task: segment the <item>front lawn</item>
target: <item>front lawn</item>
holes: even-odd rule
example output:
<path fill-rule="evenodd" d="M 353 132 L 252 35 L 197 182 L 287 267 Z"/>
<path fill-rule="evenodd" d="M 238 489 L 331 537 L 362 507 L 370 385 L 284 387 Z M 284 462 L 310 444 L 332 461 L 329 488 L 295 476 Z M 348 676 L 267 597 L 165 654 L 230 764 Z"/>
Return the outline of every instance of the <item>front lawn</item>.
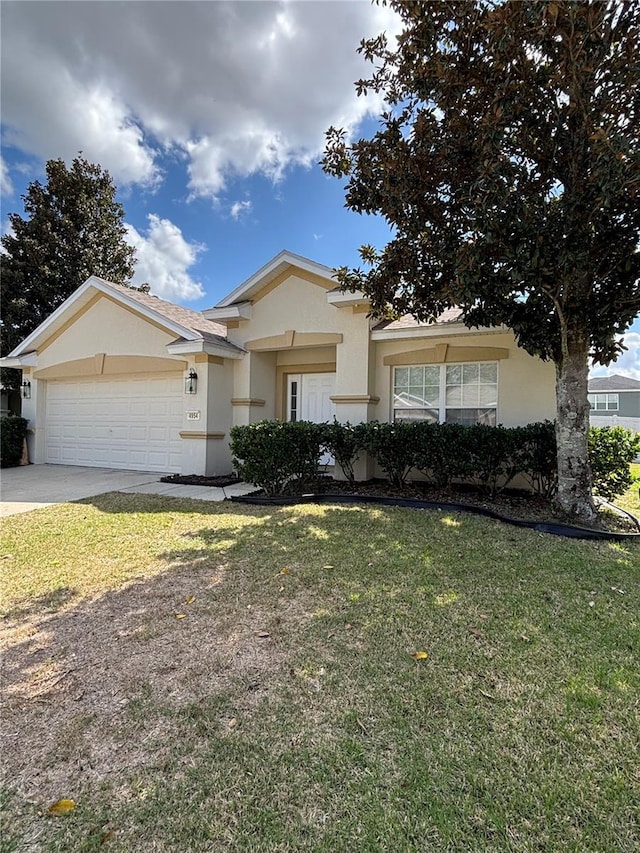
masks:
<path fill-rule="evenodd" d="M 521 530 L 472 516 L 389 508 L 320 506 L 262 508 L 113 493 L 85 502 L 42 510 L 4 520 L 1 551 L 4 639 L 2 749 L 5 775 L 3 851 L 332 851 L 633 851 L 640 848 L 638 761 L 640 673 L 640 548 L 637 543 L 587 543 Z M 63 797 L 75 800 L 75 809 L 63 816 L 48 815 L 47 806 Z"/>

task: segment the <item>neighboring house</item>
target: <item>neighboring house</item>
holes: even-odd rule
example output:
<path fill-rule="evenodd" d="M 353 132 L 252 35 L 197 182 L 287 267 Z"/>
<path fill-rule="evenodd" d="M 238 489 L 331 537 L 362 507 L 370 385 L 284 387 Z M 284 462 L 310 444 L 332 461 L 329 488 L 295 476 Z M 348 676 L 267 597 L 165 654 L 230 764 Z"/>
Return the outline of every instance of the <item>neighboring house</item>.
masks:
<path fill-rule="evenodd" d="M 30 461 L 172 472 L 218 474 L 230 471 L 229 431 L 234 424 L 248 424 L 265 418 L 360 421 L 424 418 L 452 422 L 515 425 L 555 417 L 555 382 L 553 365 L 532 357 L 517 346 L 513 334 L 503 328 L 470 330 L 460 322 L 457 310 L 448 311 L 432 324 L 420 324 L 411 318 L 373 324 L 367 316 L 369 305 L 362 294 L 340 293 L 328 267 L 283 251 L 211 309 L 197 313 L 146 294 L 91 277 L 5 359 L 4 366 L 21 367 L 31 395 L 23 401 L 23 414 L 30 419 Z M 364 460 L 357 475 L 366 478 L 371 472 Z"/>
<path fill-rule="evenodd" d="M 640 381 L 616 374 L 610 376 L 589 378 L 588 395 L 591 406 L 590 423 L 594 426 L 611 426 L 620 425 L 640 432 Z"/>

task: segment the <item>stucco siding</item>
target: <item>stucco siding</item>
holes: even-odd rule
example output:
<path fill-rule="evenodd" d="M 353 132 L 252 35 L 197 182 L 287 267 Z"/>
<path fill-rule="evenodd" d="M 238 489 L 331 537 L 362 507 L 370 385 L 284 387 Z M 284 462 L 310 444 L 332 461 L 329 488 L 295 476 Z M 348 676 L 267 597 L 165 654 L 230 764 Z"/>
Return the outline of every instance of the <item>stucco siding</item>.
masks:
<path fill-rule="evenodd" d="M 176 336 L 156 326 L 132 311 L 118 305 L 106 297 L 100 297 L 66 329 L 38 351 L 38 370 L 53 365 L 94 356 L 97 353 L 107 353 L 111 355 L 137 355 L 167 357 L 166 344 L 170 343 Z M 180 367 L 180 359 L 176 363 Z"/>
<path fill-rule="evenodd" d="M 389 420 L 392 416 L 392 387 L 393 365 L 385 364 L 385 357 L 406 353 L 416 352 L 415 364 L 422 363 L 418 351 L 444 344 L 457 348 L 453 351 L 460 353 L 462 347 L 479 353 L 477 360 L 483 361 L 482 350 L 488 348 L 507 351 L 507 357 L 498 359 L 498 387 L 497 422 L 506 426 L 514 426 L 555 417 L 555 377 L 553 365 L 532 357 L 517 346 L 511 333 L 468 334 L 444 335 L 426 340 L 420 338 L 380 341 L 375 341 L 375 393 L 380 399 L 377 409 L 378 420 Z"/>

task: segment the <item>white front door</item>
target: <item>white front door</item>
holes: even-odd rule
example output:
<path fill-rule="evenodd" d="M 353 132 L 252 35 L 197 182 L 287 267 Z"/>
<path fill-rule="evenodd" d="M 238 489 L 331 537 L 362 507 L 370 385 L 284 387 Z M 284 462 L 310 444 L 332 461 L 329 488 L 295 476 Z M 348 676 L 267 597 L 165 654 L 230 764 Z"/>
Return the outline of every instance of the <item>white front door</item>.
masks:
<path fill-rule="evenodd" d="M 335 394 L 335 373 L 312 373 L 304 374 L 289 375 L 288 380 L 287 409 L 287 420 L 304 420 L 319 423 L 332 421 L 335 414 L 335 406 L 330 397 Z M 320 460 L 321 466 L 334 465 L 334 459 L 329 453 L 325 453 Z"/>
<path fill-rule="evenodd" d="M 335 373 L 313 373 L 305 374 L 288 375 L 288 395 L 287 420 L 305 420 L 317 423 L 332 421 L 335 413 L 335 406 L 330 398 L 335 394 Z"/>

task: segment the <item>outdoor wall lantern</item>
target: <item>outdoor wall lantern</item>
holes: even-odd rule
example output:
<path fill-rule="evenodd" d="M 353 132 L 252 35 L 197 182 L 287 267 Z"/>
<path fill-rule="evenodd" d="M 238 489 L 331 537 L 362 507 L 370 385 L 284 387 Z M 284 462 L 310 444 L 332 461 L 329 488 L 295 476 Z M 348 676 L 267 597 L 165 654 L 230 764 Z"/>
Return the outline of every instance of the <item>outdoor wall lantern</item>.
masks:
<path fill-rule="evenodd" d="M 24 399 L 31 399 L 31 385 L 30 381 L 26 380 L 22 384 L 22 395 Z"/>
<path fill-rule="evenodd" d="M 197 392 L 197 385 L 198 379 L 197 374 L 195 370 L 191 369 L 185 379 L 185 394 L 190 395 L 195 395 Z"/>

